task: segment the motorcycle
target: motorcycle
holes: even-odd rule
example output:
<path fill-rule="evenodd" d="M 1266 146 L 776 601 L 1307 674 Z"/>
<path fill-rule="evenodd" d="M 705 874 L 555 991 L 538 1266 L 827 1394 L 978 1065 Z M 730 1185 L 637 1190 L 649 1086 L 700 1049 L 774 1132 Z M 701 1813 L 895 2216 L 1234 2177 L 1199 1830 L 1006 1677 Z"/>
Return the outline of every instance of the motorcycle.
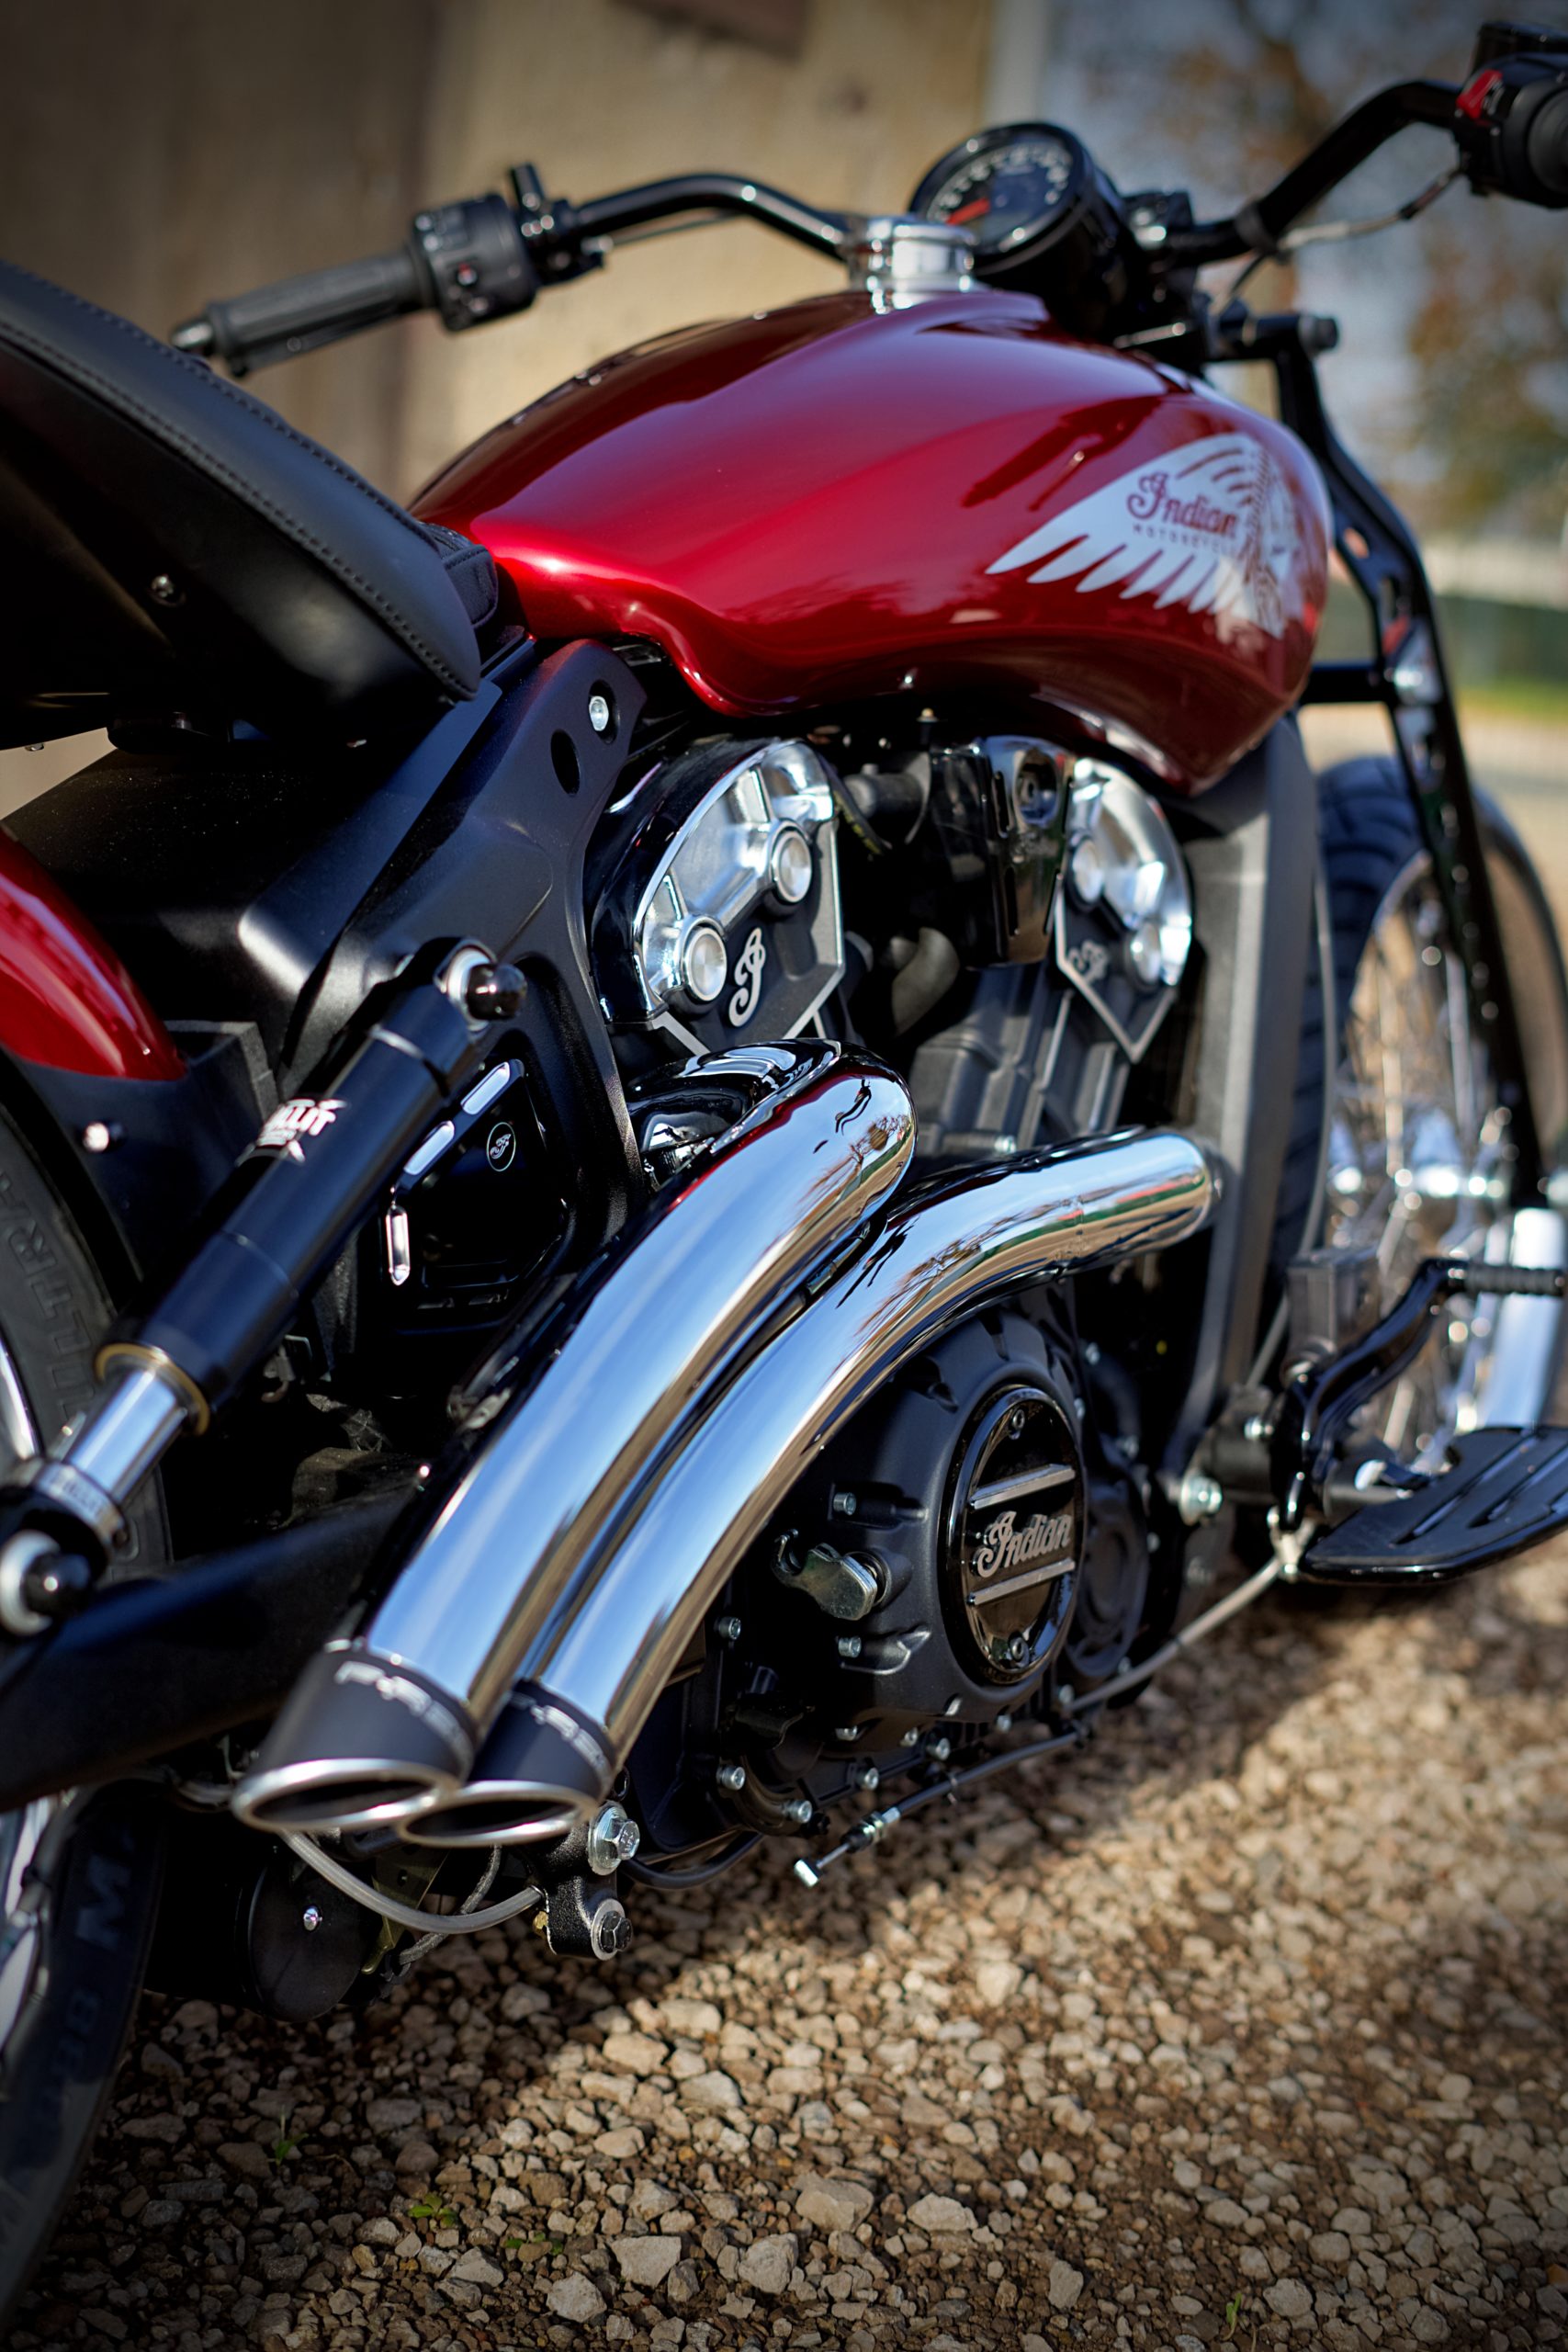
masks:
<path fill-rule="evenodd" d="M 1027 121 L 976 133 L 926 174 L 905 213 L 850 218 L 728 175 L 693 175 L 572 205 L 520 165 L 510 191 L 421 212 L 400 251 L 211 305 L 165 345 L 14 267 L 0 269 L 0 541 L 14 585 L 0 664 L 0 741 L 110 729 L 111 752 L 13 815 L 0 841 L 0 2304 L 14 2301 L 71 2188 L 145 1979 L 298 2022 L 373 2000 L 441 1941 L 527 1915 L 558 1955 L 613 1961 L 640 1884 L 693 1885 L 781 1838 L 808 1886 L 917 1812 L 1022 1758 L 1079 1748 L 1169 1660 L 1277 1582 L 1428 1588 L 1568 1526 L 1568 1432 L 1547 1427 L 1568 1282 L 1568 989 L 1543 890 L 1505 816 L 1472 786 L 1416 542 L 1333 434 L 1317 381 L 1333 322 L 1212 297 L 1201 274 L 1302 243 L 1301 216 L 1407 123 L 1451 132 L 1456 176 L 1482 194 L 1568 206 L 1568 38 L 1488 25 L 1462 85 L 1409 81 L 1368 98 L 1265 196 L 1205 222 L 1179 191 L 1122 195 L 1069 130 Z M 742 216 L 842 263 L 847 289 L 625 352 L 495 428 L 402 511 L 231 379 L 414 309 L 461 331 L 519 311 L 650 229 Z M 1314 775 L 1295 714 L 1321 701 L 1381 707 L 1393 751 Z M 1314 662 L 1333 550 L 1366 605 L 1365 657 Z M 1234 363 L 1273 370 L 1278 422 L 1215 388 Z"/>

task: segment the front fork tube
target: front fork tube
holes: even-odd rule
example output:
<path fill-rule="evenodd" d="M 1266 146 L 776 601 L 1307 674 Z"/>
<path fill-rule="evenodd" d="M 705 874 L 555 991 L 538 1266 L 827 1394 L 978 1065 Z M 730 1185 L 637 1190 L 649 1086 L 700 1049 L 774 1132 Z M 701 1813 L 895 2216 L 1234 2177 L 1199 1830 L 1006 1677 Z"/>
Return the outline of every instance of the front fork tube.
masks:
<path fill-rule="evenodd" d="M 19 1636 L 40 1631 L 83 1600 L 110 1557 L 128 1542 L 126 1506 L 184 1429 L 199 1433 L 284 1335 L 301 1300 L 336 1259 L 378 1196 L 481 1058 L 490 1023 L 513 1018 L 523 999 L 522 977 L 470 943 L 427 956 L 370 1003 L 353 1050 L 317 1077 L 319 1091 L 283 1103 L 265 1122 L 219 1204 L 218 1220 L 131 1337 L 107 1343 L 94 1366 L 102 1387 L 85 1413 L 39 1458 L 17 1466 L 0 1497 L 10 1527 L 0 1551 L 0 1629 Z"/>

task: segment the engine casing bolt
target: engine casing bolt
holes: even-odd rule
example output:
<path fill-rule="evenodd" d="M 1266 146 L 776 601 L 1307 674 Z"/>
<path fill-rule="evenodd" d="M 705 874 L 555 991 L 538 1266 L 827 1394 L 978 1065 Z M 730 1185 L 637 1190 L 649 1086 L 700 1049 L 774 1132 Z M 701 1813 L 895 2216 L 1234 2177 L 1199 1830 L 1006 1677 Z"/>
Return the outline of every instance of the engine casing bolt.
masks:
<path fill-rule="evenodd" d="M 783 1808 L 784 1818 L 795 1826 L 804 1827 L 809 1826 L 814 1817 L 816 1808 L 811 1799 L 803 1797 L 788 1801 Z"/>
<path fill-rule="evenodd" d="M 852 1786 L 866 1792 L 875 1791 L 880 1785 L 880 1772 L 874 1765 L 868 1762 L 855 1768 L 851 1776 Z"/>
<path fill-rule="evenodd" d="M 739 1638 L 742 1629 L 742 1620 L 737 1615 L 726 1615 L 716 1620 L 713 1629 L 716 1639 L 732 1645 Z"/>
<path fill-rule="evenodd" d="M 858 1509 L 858 1497 L 852 1490 L 836 1490 L 831 1497 L 830 1507 L 835 1514 L 843 1517 L 854 1517 Z"/>
<path fill-rule="evenodd" d="M 747 1784 L 747 1774 L 745 1767 L 738 1763 L 720 1765 L 716 1775 L 717 1785 L 728 1792 L 737 1793 L 744 1790 Z"/>
<path fill-rule="evenodd" d="M 318 1906 L 310 1905 L 304 1909 L 301 1918 L 301 1926 L 306 1933 L 314 1933 L 322 1924 L 323 1915 Z"/>
<path fill-rule="evenodd" d="M 837 1739 L 847 1742 L 856 1741 L 861 1737 L 863 1726 L 857 1724 L 834 1727 L 833 1736 Z"/>
<path fill-rule="evenodd" d="M 863 1649 L 862 1638 L 854 1634 L 837 1636 L 836 1646 L 838 1657 L 844 1661 L 853 1661 L 861 1657 Z"/>
<path fill-rule="evenodd" d="M 1013 1718 L 1010 1713 L 1001 1713 L 995 1718 L 994 1728 L 1001 1734 L 1012 1729 Z"/>
<path fill-rule="evenodd" d="M 1030 1654 L 1030 1645 L 1026 1637 L 1021 1633 L 1016 1633 L 1008 1639 L 1005 1654 L 1007 1663 L 1015 1667 L 1024 1664 Z"/>
<path fill-rule="evenodd" d="M 944 1736 L 939 1736 L 928 1742 L 925 1752 L 931 1759 L 940 1764 L 948 1760 L 952 1753 L 951 1742 Z"/>
<path fill-rule="evenodd" d="M 600 691 L 590 695 L 587 705 L 587 714 L 590 725 L 597 735 L 606 738 L 614 729 L 614 712 L 608 696 Z"/>

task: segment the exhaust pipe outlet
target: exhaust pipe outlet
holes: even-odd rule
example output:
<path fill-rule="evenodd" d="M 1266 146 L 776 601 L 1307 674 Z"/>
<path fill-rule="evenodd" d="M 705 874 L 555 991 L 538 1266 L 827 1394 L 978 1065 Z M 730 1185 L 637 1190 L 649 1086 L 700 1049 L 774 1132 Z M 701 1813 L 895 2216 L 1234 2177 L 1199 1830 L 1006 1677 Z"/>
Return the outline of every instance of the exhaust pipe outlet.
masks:
<path fill-rule="evenodd" d="M 517 1582 L 515 1562 L 492 1561 L 510 1603 L 505 1657 L 533 1704 L 542 1693 L 587 1730 L 608 1761 L 593 1800 L 606 1793 L 653 1704 L 730 1575 L 801 1473 L 878 1387 L 950 1324 L 1012 1289 L 1163 1249 L 1197 1231 L 1209 1218 L 1219 1181 L 1202 1147 L 1179 1133 L 1130 1131 L 925 1187 L 903 1200 L 795 1317 L 737 1367 L 716 1403 L 664 1471 L 623 1539 L 583 1550 L 569 1583 Z M 558 1787 L 530 1782 L 509 1728 L 491 1735 L 471 1782 L 400 1824 L 402 1836 L 422 1845 L 525 1843 L 558 1830 Z"/>
<path fill-rule="evenodd" d="M 699 1066 L 701 1080 L 745 1080 L 761 1099 L 579 1278 L 513 1384 L 487 1400 L 491 1419 L 445 1491 L 363 1636 L 318 1658 L 300 1681 L 232 1802 L 242 1820 L 265 1830 L 373 1826 L 419 1815 L 459 1788 L 516 1679 L 518 1604 L 571 1607 L 585 1557 L 614 1550 L 663 1467 L 676 1458 L 738 1362 L 872 1221 L 911 1159 L 915 1119 L 905 1086 L 879 1063 L 816 1040 L 737 1050 Z M 592 1803 L 608 1759 L 592 1722 L 549 1695 L 509 1710 L 502 1739 L 530 1838 L 553 1838 Z M 481 1785 L 496 1784 L 488 1756 Z"/>

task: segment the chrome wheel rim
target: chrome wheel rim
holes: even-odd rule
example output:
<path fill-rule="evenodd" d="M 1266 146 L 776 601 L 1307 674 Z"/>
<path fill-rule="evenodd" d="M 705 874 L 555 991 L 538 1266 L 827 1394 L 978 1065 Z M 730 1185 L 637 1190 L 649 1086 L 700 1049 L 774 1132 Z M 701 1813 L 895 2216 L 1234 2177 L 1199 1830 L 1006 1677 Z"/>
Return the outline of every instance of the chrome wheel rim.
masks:
<path fill-rule="evenodd" d="M 1452 948 L 1430 861 L 1423 852 L 1395 876 L 1378 909 L 1342 1021 L 1342 1046 L 1331 1109 L 1324 1237 L 1330 1248 L 1373 1252 L 1380 1307 L 1393 1306 L 1426 1256 L 1463 1256 L 1499 1263 L 1564 1264 L 1564 1221 L 1551 1210 L 1511 1207 L 1512 1149 L 1507 1109 L 1500 1102 L 1484 1042 L 1476 1034 L 1464 967 Z M 1547 1405 L 1562 1310 L 1555 1301 L 1483 1298 L 1456 1301 L 1415 1364 L 1370 1405 L 1359 1425 L 1402 1458 L 1427 1469 L 1441 1467 L 1453 1437 L 1485 1423 L 1533 1423 Z"/>

